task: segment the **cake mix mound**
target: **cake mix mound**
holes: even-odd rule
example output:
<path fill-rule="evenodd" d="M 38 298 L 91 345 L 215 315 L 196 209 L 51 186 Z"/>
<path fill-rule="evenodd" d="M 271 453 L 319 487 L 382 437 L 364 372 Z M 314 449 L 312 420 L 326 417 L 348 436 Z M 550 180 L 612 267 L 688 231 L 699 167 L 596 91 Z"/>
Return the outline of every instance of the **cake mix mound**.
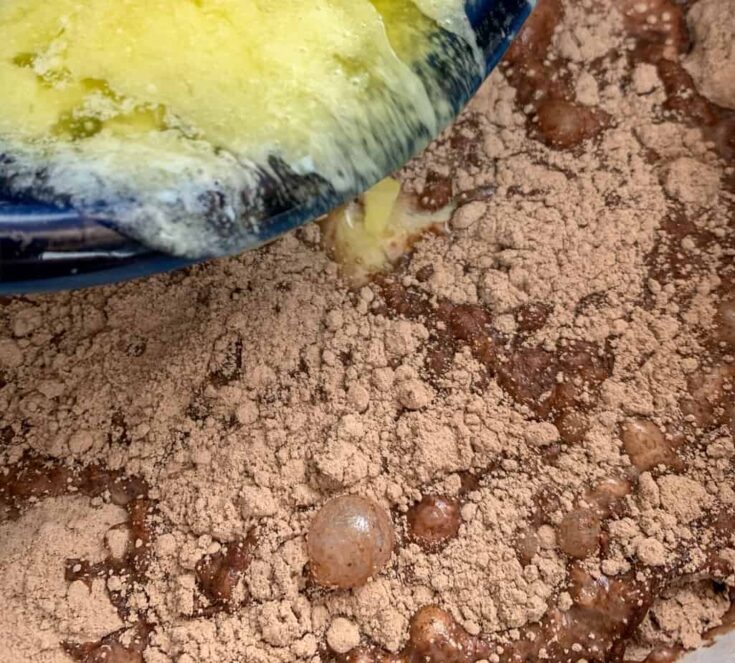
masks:
<path fill-rule="evenodd" d="M 444 230 L 424 235 L 396 265 L 357 286 L 345 276 L 355 270 L 331 258 L 329 233 L 312 224 L 259 251 L 147 280 L 94 290 L 0 301 L 0 661 L 39 663 L 272 663 L 292 661 L 362 663 L 578 663 L 669 662 L 733 623 L 735 586 L 735 121 L 727 78 L 735 63 L 726 37 L 734 0 L 566 0 L 542 0 L 503 63 L 455 125 L 398 175 L 405 196 L 428 213 L 455 208 Z"/>

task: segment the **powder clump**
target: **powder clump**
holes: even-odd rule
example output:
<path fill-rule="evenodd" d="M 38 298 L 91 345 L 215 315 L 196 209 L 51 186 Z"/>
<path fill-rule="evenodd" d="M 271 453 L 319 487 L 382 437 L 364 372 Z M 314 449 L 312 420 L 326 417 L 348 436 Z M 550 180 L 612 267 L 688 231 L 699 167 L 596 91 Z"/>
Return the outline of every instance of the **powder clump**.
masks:
<path fill-rule="evenodd" d="M 107 587 L 125 610 L 124 626 L 139 619 L 138 642 L 128 633 L 121 646 L 140 649 L 152 663 L 319 662 L 330 657 L 425 656 L 440 644 L 445 655 L 494 662 L 521 652 L 530 661 L 600 659 L 618 632 L 630 633 L 624 658 L 638 660 L 681 646 L 698 646 L 705 631 L 723 621 L 735 585 L 732 392 L 733 186 L 727 153 L 731 116 L 707 104 L 707 125 L 692 114 L 704 105 L 681 66 L 688 37 L 683 9 L 675 2 L 574 5 L 556 0 L 540 0 L 528 28 L 459 121 L 399 175 L 405 195 L 430 205 L 452 199 L 457 209 L 446 230 L 423 236 L 395 270 L 353 290 L 340 278 L 341 267 L 323 252 L 320 226 L 305 227 L 256 252 L 151 279 L 94 290 L 0 302 L 0 527 L 15 527 L 47 503 L 41 490 L 36 507 L 7 484 L 33 454 L 49 459 L 49 468 L 89 467 L 147 480 L 155 509 L 144 518 L 129 505 L 119 521 L 103 516 L 120 491 L 100 495 L 89 534 L 118 557 L 125 543 L 114 527 L 125 520 L 136 571 L 111 576 Z M 317 586 L 310 566 L 309 531 L 321 509 L 349 492 L 380 506 L 396 537 L 389 561 L 357 588 L 340 591 Z M 595 124 L 562 127 L 572 148 L 560 149 L 555 127 L 536 118 L 572 103 Z M 34 660 L 39 630 L 29 629 L 18 642 L 18 660 Z M 450 508 L 416 519 L 416 508 L 440 499 Z M 63 657 L 64 630 L 49 639 L 49 653 Z M 68 556 L 98 559 L 80 543 Z M 32 624 L 42 623 L 46 609 L 33 603 Z M 53 524 L 66 520 L 54 507 L 43 518 Z M 16 558 L 12 568 L 24 573 L 31 561 Z M 61 573 L 58 587 L 81 589 Z M 647 617 L 630 593 L 652 606 Z"/>
<path fill-rule="evenodd" d="M 684 66 L 694 79 L 700 92 L 717 104 L 735 110 L 735 26 L 732 19 L 735 14 L 735 2 L 731 0 L 701 0 L 693 5 L 688 14 L 688 21 L 694 37 L 694 48 L 684 61 Z"/>
<path fill-rule="evenodd" d="M 0 639 L 3 643 L 3 660 L 12 661 L 31 660 L 28 656 L 44 656 L 43 660 L 52 663 L 61 663 L 69 660 L 57 649 L 61 641 L 81 642 L 98 640 L 123 627 L 124 623 L 109 600 L 104 577 L 96 578 L 88 584 L 79 579 L 68 584 L 65 580 L 65 566 L 69 558 L 83 558 L 92 562 L 102 561 L 106 555 L 103 540 L 115 526 L 128 520 L 124 510 L 113 505 L 91 506 L 88 498 L 76 497 L 49 498 L 27 511 L 18 521 L 0 522 L 0 578 L 4 596 L 0 610 Z"/>

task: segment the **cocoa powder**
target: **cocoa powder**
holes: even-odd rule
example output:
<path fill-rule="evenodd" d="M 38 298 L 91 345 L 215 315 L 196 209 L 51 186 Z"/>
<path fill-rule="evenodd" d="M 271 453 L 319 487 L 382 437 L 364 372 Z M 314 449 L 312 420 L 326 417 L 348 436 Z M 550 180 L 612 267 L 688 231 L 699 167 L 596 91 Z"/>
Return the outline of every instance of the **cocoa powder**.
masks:
<path fill-rule="evenodd" d="M 5 301 L 0 306 L 0 572 L 10 593 L 0 613 L 0 634 L 12 635 L 10 661 L 98 661 L 111 652 L 124 662 L 326 661 L 427 660 L 641 660 L 698 646 L 730 609 L 735 578 L 735 532 L 733 262 L 735 120 L 729 115 L 726 78 L 733 56 L 710 16 L 730 11 L 731 0 L 700 0 L 688 12 L 668 0 L 563 3 L 543 0 L 513 49 L 453 128 L 399 174 L 404 187 L 430 208 L 452 200 L 459 206 L 445 232 L 424 236 L 395 272 L 352 290 L 323 249 L 318 225 L 304 228 L 259 251 L 147 280 L 83 292 Z M 305 537 L 319 507 L 345 492 L 365 496 L 391 514 L 398 540 L 385 571 L 355 590 L 327 590 L 314 584 Z M 91 470 L 137 479 L 121 501 L 114 484 L 91 491 Z M 46 472 L 21 470 L 38 458 L 48 459 Z"/>

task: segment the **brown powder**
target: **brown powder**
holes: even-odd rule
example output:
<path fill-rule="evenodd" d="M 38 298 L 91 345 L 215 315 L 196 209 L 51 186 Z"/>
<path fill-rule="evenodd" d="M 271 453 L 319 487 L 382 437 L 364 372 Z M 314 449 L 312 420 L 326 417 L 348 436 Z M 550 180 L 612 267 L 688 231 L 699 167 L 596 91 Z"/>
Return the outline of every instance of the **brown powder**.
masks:
<path fill-rule="evenodd" d="M 649 615 L 642 625 L 641 629 L 644 635 L 648 635 L 654 641 L 659 641 L 663 644 L 672 640 L 681 643 L 687 648 L 693 649 L 704 645 L 702 634 L 722 623 L 722 619 L 728 609 L 730 604 L 726 596 L 713 590 L 711 583 L 698 583 L 694 582 L 685 586 L 673 588 L 665 593 L 652 607 Z"/>
<path fill-rule="evenodd" d="M 735 27 L 731 19 L 735 10 L 735 3 L 731 0 L 700 0 L 689 13 L 688 19 L 694 38 L 694 48 L 685 61 L 685 66 L 695 81 L 700 92 L 719 105 L 735 109 Z"/>
<path fill-rule="evenodd" d="M 106 583 L 121 607 L 117 616 L 94 578 L 89 593 L 95 614 L 76 608 L 82 581 L 65 582 L 61 559 L 101 562 L 103 540 L 119 560 L 129 545 L 116 524 L 128 517 L 103 496 L 94 508 L 87 498 L 52 498 L 28 507 L 20 489 L 0 489 L 0 512 L 19 519 L 0 524 L 19 544 L 54 556 L 40 568 L 0 538 L 0 571 L 39 578 L 54 607 L 21 592 L 0 612 L 0 633 L 15 633 L 13 660 L 64 661 L 62 642 L 89 643 L 136 623 L 150 626 L 116 636 L 132 662 L 320 661 L 367 643 L 397 654 L 423 622 L 410 621 L 423 606 L 440 605 L 473 640 L 477 657 L 495 661 L 526 645 L 530 662 L 558 655 L 567 643 L 575 661 L 593 657 L 597 628 L 618 629 L 617 595 L 649 597 L 629 614 L 626 637 L 643 657 L 659 646 L 699 646 L 701 634 L 722 620 L 735 579 L 732 525 L 726 518 L 735 505 L 733 465 L 732 346 L 721 308 L 733 284 L 733 192 L 726 115 L 710 118 L 718 138 L 706 143 L 683 111 L 673 110 L 669 67 L 684 49 L 682 10 L 670 3 L 561 3 L 546 0 L 510 55 L 452 129 L 400 174 L 406 188 L 434 207 L 452 198 L 460 205 L 445 234 L 424 237 L 394 276 L 352 291 L 322 249 L 319 226 L 306 227 L 257 252 L 145 281 L 78 293 L 14 300 L 0 305 L 0 467 L 17 468 L 28 453 L 120 471 L 147 480 L 160 513 L 146 521 L 156 540 L 138 544 L 149 560 L 138 573 L 116 574 Z M 317 508 L 342 493 L 360 493 L 390 511 L 399 537 L 389 568 L 362 588 L 328 592 L 313 584 L 304 538 Z M 457 535 L 426 547 L 411 532 L 407 512 L 429 494 L 455 500 L 462 518 Z M 704 0 L 690 11 L 694 45 L 727 69 L 730 56 L 709 33 Z M 562 611 L 579 627 L 547 650 L 542 635 Z M 643 49 L 653 25 L 662 31 L 664 58 Z M 63 532 L 55 546 L 35 541 L 44 521 Z M 80 510 L 81 540 L 70 538 L 72 503 Z M 689 69 L 705 96 L 723 80 L 706 82 Z M 595 622 L 582 607 L 593 603 Z"/>
<path fill-rule="evenodd" d="M 29 660 L 31 655 L 40 661 L 57 662 L 69 660 L 59 651 L 61 642 L 72 640 L 98 640 L 124 626 L 108 597 L 104 578 L 98 578 L 88 584 L 80 580 L 68 583 L 65 578 L 65 563 L 69 558 L 83 558 L 93 563 L 102 561 L 106 555 L 104 540 L 113 527 L 128 520 L 125 510 L 110 504 L 91 506 L 88 498 L 80 497 L 50 498 L 27 511 L 19 521 L 0 523 L 0 579 L 3 589 L 3 600 L 0 609 L 0 639 L 3 643 L 0 660 L 10 662 Z"/>

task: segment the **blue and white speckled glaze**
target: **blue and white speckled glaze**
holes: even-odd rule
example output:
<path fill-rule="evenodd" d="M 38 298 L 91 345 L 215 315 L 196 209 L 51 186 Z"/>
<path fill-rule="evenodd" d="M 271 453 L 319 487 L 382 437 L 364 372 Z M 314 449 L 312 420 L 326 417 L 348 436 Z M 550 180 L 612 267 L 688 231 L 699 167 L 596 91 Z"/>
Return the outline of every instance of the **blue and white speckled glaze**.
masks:
<path fill-rule="evenodd" d="M 19 294 L 86 287 L 122 281 L 168 271 L 190 265 L 193 261 L 156 253 L 116 232 L 112 223 L 82 218 L 72 210 L 66 210 L 39 204 L 33 201 L 0 200 L 0 295 Z M 488 74 L 496 66 L 533 8 L 535 0 L 467 0 L 467 13 L 486 57 Z M 308 222 L 344 201 L 340 200 L 322 200 L 317 204 L 290 210 L 263 223 L 250 248 L 255 248 L 298 226 Z M 472 83 L 475 90 L 482 81 L 478 80 Z M 464 105 L 469 99 L 460 99 L 458 106 Z M 395 163 L 396 169 L 403 164 Z"/>

